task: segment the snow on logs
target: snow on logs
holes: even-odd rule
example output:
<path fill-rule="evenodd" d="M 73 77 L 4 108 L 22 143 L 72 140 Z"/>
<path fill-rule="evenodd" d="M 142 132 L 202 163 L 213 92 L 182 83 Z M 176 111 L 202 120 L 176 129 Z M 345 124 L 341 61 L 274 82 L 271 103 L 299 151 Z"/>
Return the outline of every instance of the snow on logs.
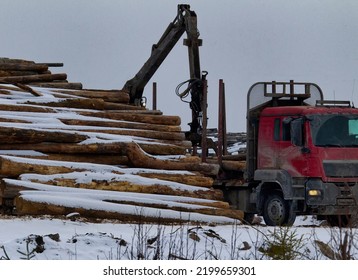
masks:
<path fill-rule="evenodd" d="M 175 182 L 203 187 L 210 188 L 213 182 L 211 178 L 203 176 L 199 173 L 195 172 L 189 172 L 186 170 L 181 171 L 179 170 L 172 171 L 168 170 L 143 169 L 129 168 L 120 168 L 115 166 L 100 164 L 77 162 L 71 162 L 48 160 L 27 158 L 16 156 L 0 156 L 0 174 L 5 177 L 12 178 L 18 178 L 25 174 L 37 174 L 48 175 L 78 172 L 91 171 L 106 172 L 109 177 L 109 173 L 113 173 L 109 179 L 110 179 L 117 174 L 125 174 L 129 173 L 134 175 L 137 177 L 144 177 L 141 182 L 146 181 L 150 181 L 154 178 L 159 180 Z M 215 199 L 222 198 L 221 194 L 222 193 L 216 190 L 215 192 L 209 192 L 212 194 L 211 198 Z M 97 184 L 104 183 L 104 179 Z M 92 185 L 95 180 L 92 180 L 91 183 Z M 111 185 L 108 182 L 106 184 Z"/>
<path fill-rule="evenodd" d="M 242 218 L 241 213 L 230 209 L 227 204 L 223 202 L 183 196 L 160 195 L 160 199 L 155 195 L 146 193 L 116 192 L 112 191 L 79 189 L 68 187 L 65 188 L 38 183 L 17 180 L 5 179 L 5 183 L 17 187 L 21 187 L 25 189 L 16 200 L 17 210 L 21 213 L 36 215 L 40 213 L 46 213 L 54 215 L 66 215 L 72 212 L 77 212 L 84 216 L 95 218 L 112 218 L 119 219 L 125 222 L 131 222 L 139 219 L 143 222 L 175 223 L 186 222 L 213 224 L 227 224 Z M 38 190 L 37 194 L 30 190 Z"/>
<path fill-rule="evenodd" d="M 84 216 L 96 218 L 113 218 L 125 221 L 135 221 L 140 219 L 146 222 L 153 222 L 160 216 L 163 222 L 177 222 L 185 220 L 208 223 L 227 223 L 243 217 L 241 212 L 230 208 L 229 204 L 223 201 L 223 195 L 221 191 L 212 188 L 213 179 L 220 169 L 217 163 L 202 163 L 199 158 L 186 155 L 191 143 L 185 140 L 179 117 L 163 115 L 161 111 L 142 108 L 129 104 L 129 94 L 120 90 L 102 90 L 82 89 L 82 83 L 68 83 L 66 74 L 52 74 L 48 68 L 62 64 L 38 63 L 29 61 L 0 58 L 0 174 L 2 179 L 0 186 L 0 208 L 5 209 L 5 199 L 14 199 L 17 214 L 40 215 L 44 214 L 63 215 L 75 211 Z"/>

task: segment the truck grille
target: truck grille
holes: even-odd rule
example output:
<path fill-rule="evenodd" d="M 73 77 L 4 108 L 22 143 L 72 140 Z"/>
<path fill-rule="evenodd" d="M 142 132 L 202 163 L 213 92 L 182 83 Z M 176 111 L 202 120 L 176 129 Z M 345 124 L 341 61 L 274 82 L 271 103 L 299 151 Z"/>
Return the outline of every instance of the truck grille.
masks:
<path fill-rule="evenodd" d="M 323 161 L 323 166 L 325 173 L 327 177 L 358 177 L 358 161 L 356 160 L 331 160 L 327 161 Z"/>
<path fill-rule="evenodd" d="M 355 205 L 355 200 L 352 198 L 348 198 L 344 199 L 341 198 L 337 199 L 337 205 L 342 206 L 346 206 Z"/>

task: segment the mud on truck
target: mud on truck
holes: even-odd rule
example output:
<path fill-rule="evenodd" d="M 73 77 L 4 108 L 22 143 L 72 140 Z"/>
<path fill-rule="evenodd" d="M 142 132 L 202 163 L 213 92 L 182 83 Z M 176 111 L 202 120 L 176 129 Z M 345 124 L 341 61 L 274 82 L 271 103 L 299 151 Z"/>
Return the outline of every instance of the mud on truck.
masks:
<path fill-rule="evenodd" d="M 319 86 L 313 83 L 290 82 L 260 82 L 252 85 L 247 94 L 247 138 L 246 171 L 225 170 L 223 164 L 213 186 L 222 189 L 226 199 L 233 207 L 244 211 L 246 222 L 252 222 L 255 214 L 262 215 L 267 225 L 292 225 L 297 215 L 316 215 L 321 219 L 327 219 L 330 225 L 349 226 L 351 216 L 357 212 L 358 190 L 358 110 L 345 101 L 326 101 Z M 153 45 L 150 57 L 135 76 L 126 82 L 123 89 L 129 92 L 131 102 L 139 106 L 143 103 L 143 89 L 183 34 L 188 35 L 183 44 L 188 47 L 190 78 L 187 82 L 187 89 L 176 94 L 181 98 L 191 95 L 190 107 L 192 111 L 192 120 L 189 131 L 185 133 L 188 140 L 192 142 L 193 147 L 201 146 L 203 151 L 206 137 L 204 121 L 206 117 L 203 113 L 207 106 L 205 96 L 207 72 L 200 70 L 199 48 L 202 44 L 197 27 L 197 15 L 186 3 L 177 6 L 177 14 L 174 21 L 170 23 L 157 44 Z"/>

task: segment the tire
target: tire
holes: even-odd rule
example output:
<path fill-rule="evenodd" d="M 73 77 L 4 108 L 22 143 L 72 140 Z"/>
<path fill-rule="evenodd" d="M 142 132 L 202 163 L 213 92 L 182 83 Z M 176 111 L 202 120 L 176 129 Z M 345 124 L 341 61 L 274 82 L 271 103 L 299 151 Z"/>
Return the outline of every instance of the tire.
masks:
<path fill-rule="evenodd" d="M 267 226 L 290 226 L 294 223 L 296 216 L 292 209 L 292 203 L 288 202 L 289 201 L 284 200 L 281 194 L 274 194 L 268 195 L 264 202 L 263 215 L 264 220 Z"/>

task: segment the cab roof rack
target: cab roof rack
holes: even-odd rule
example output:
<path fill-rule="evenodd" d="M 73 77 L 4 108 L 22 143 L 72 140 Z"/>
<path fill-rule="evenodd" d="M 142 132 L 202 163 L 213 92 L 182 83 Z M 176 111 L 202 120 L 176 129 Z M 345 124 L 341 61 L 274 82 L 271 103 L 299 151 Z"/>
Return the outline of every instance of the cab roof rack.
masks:
<path fill-rule="evenodd" d="M 258 82 L 251 86 L 248 92 L 247 97 L 248 110 L 254 109 L 258 107 L 262 107 L 264 104 L 271 103 L 271 106 L 300 106 L 309 104 L 314 107 L 316 100 L 323 100 L 323 94 L 321 88 L 317 84 L 306 82 L 295 82 L 293 79 L 288 82 L 279 82 L 275 81 L 269 82 Z"/>
<path fill-rule="evenodd" d="M 343 107 L 352 107 L 350 101 L 334 100 L 316 100 L 316 106 L 331 106 L 338 107 L 336 106 Z"/>

